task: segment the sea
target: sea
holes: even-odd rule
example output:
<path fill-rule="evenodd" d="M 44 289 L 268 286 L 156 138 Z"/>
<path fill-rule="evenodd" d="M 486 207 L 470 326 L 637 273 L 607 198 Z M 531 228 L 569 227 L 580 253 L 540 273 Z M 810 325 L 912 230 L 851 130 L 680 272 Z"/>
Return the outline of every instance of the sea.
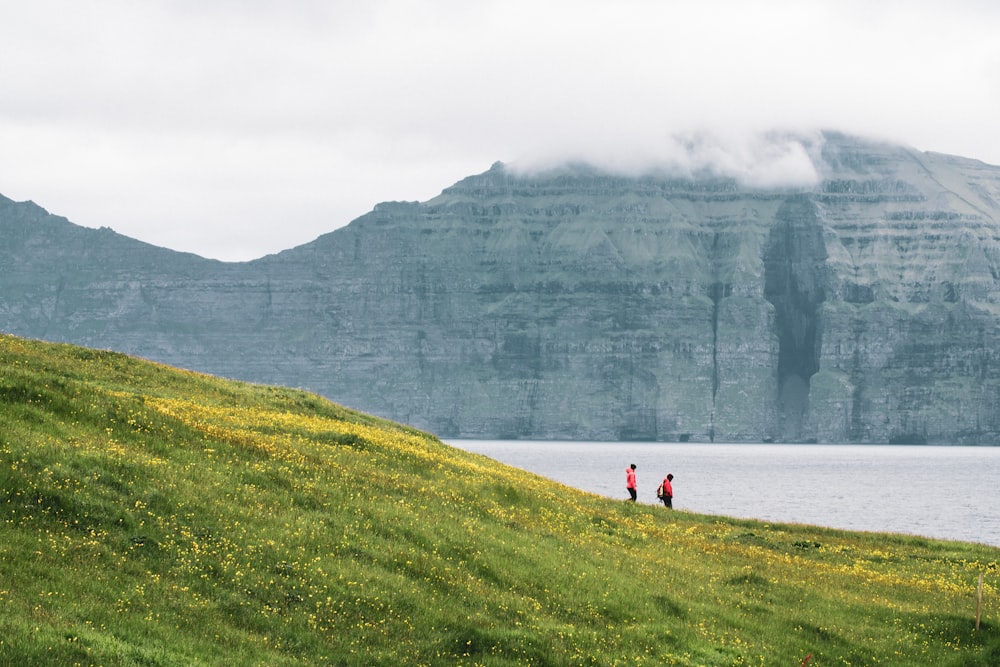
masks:
<path fill-rule="evenodd" d="M 668 473 L 673 473 L 674 508 L 700 513 L 866 531 L 898 533 L 1000 546 L 1000 447 L 889 445 L 749 444 L 450 440 L 449 444 L 537 474 L 565 485 L 611 498 L 626 499 L 625 470 L 631 463 L 637 464 L 638 502 L 656 504 L 656 487 Z"/>

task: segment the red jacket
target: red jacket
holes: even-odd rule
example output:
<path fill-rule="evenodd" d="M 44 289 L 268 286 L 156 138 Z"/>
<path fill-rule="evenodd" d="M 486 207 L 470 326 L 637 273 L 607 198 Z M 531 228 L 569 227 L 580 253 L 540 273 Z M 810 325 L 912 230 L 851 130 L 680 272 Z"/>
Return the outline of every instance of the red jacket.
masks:
<path fill-rule="evenodd" d="M 662 491 L 663 497 L 672 497 L 673 493 L 672 492 L 672 488 L 670 480 L 665 477 L 663 481 Z"/>
<path fill-rule="evenodd" d="M 630 468 L 626 469 L 627 478 L 626 489 L 636 489 L 636 476 L 635 471 Z"/>

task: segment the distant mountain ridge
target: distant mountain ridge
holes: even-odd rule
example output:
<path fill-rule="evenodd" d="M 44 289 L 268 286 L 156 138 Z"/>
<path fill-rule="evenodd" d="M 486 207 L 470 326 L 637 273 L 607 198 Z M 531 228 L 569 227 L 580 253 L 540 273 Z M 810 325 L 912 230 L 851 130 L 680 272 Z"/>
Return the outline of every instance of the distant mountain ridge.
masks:
<path fill-rule="evenodd" d="M 307 244 L 246 263 L 225 263 L 158 248 L 103 230 L 83 229 L 30 204 L 0 199 L 0 331 L 114 350 L 229 377 L 308 388 L 343 404 L 452 437 L 618 440 L 1000 443 L 1000 168 L 974 160 L 827 133 L 815 166 L 820 180 L 814 187 L 753 190 L 728 177 L 621 176 L 580 165 L 521 175 L 500 164 L 461 181 L 425 203 L 391 202 Z"/>

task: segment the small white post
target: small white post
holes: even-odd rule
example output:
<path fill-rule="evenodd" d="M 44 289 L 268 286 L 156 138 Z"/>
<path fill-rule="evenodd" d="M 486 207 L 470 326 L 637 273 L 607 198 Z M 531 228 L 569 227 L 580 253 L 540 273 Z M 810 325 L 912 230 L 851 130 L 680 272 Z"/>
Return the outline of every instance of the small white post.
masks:
<path fill-rule="evenodd" d="M 980 628 L 981 613 L 983 597 L 983 573 L 981 571 L 978 577 L 977 600 L 975 626 L 977 632 Z"/>

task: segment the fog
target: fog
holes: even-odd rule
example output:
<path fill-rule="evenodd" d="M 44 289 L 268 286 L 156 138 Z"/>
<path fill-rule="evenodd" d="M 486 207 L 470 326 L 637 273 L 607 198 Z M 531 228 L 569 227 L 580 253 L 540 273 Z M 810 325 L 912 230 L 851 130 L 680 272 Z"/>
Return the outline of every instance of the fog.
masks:
<path fill-rule="evenodd" d="M 732 178 L 745 187 L 766 189 L 771 188 L 808 188 L 819 182 L 817 167 L 824 140 L 821 132 L 794 134 L 780 132 L 735 134 L 700 131 L 665 137 L 657 141 L 636 142 L 632 145 L 621 143 L 605 147 L 587 146 L 572 150 L 556 150 L 519 160 L 509 165 L 517 174 L 528 175 L 543 172 L 566 163 L 583 163 L 614 173 L 630 176 L 661 174 L 673 177 L 690 178 L 706 175 Z"/>

